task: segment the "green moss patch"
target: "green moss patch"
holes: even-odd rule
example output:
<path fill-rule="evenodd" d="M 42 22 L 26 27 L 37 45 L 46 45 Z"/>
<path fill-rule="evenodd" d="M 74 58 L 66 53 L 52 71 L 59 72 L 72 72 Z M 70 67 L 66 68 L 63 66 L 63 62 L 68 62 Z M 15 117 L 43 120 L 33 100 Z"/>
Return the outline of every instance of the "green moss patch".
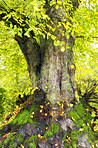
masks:
<path fill-rule="evenodd" d="M 67 139 L 65 138 L 70 137 L 71 141 L 69 142 L 67 142 L 66 147 L 71 146 L 73 147 L 71 148 L 76 148 L 77 134 L 80 135 L 84 134 L 82 133 L 87 133 L 88 135 L 88 140 L 92 145 L 92 140 L 94 143 L 95 139 L 95 134 L 92 130 L 90 124 L 91 126 L 91 120 L 93 119 L 90 113 L 86 111 L 82 104 L 80 104 L 76 106 L 74 110 L 71 111 L 67 114 L 69 118 L 70 117 L 74 122 L 75 124 L 75 128 L 76 126 L 77 130 L 71 131 L 72 132 L 68 134 L 68 133 L 65 134 L 64 139 Z"/>
<path fill-rule="evenodd" d="M 51 123 L 48 128 L 50 128 L 45 132 L 44 137 L 44 139 L 46 139 L 51 136 L 52 136 L 56 133 L 59 134 L 61 132 L 59 123 L 55 121 Z"/>

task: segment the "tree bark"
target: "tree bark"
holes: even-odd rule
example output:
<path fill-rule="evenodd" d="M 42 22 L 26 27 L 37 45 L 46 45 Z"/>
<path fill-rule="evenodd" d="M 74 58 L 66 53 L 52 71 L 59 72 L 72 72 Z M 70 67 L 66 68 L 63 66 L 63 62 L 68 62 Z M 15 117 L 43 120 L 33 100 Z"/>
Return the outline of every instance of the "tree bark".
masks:
<path fill-rule="evenodd" d="M 47 86 L 47 96 L 52 103 L 56 101 L 65 100 L 67 101 L 65 102 L 71 101 L 74 97 L 75 83 L 74 79 L 74 75 L 75 69 L 73 69 L 72 70 L 71 65 L 73 65 L 73 52 L 72 54 L 73 39 L 70 36 L 70 39 L 65 43 L 70 45 L 70 48 L 65 50 L 63 53 L 60 48 L 61 47 L 55 47 L 52 42 L 50 45 L 47 40 L 46 42 L 45 53 L 42 66 L 41 69 L 40 85 L 44 90 L 45 92 L 45 86 Z M 61 39 L 66 41 L 66 38 L 63 38 Z"/>

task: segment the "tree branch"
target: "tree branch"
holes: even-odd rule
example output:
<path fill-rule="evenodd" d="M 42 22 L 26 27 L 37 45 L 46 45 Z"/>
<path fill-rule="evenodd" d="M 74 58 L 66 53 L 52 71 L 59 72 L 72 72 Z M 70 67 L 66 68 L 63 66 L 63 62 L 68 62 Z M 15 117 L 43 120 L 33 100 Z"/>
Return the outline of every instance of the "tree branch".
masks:
<path fill-rule="evenodd" d="M 84 38 L 86 36 L 74 36 L 77 38 Z M 92 38 L 98 38 L 97 36 L 93 36 Z"/>

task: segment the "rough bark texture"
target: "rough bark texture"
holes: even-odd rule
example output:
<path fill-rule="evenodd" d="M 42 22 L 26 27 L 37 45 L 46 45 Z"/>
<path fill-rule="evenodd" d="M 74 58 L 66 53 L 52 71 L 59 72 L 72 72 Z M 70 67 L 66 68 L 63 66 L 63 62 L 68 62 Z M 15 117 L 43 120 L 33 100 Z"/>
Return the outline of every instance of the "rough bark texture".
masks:
<path fill-rule="evenodd" d="M 40 66 L 41 62 L 41 55 L 40 48 L 36 41 L 36 40 L 31 37 L 29 38 L 25 36 L 23 37 L 22 38 L 17 35 L 15 37 L 16 41 L 17 40 L 20 47 L 24 55 L 28 65 L 28 69 L 31 80 L 34 88 L 37 86 L 38 86 L 38 81 L 40 80 L 38 80 L 40 76 L 39 77 L 40 73 L 40 69 L 41 65 Z"/>
<path fill-rule="evenodd" d="M 51 99 L 49 100 L 65 99 L 66 101 L 70 100 L 74 98 L 73 93 L 74 95 L 75 85 L 74 78 L 75 68 L 73 68 L 72 70 L 71 65 L 73 65 L 73 55 L 72 51 L 73 43 L 73 38 L 71 37 L 66 41 L 66 37 L 63 37 L 62 40 L 66 42 L 66 44 L 68 44 L 70 48 L 67 49 L 63 52 L 61 51 L 60 47 L 56 47 L 54 46 L 52 41 L 45 40 L 47 41 L 42 40 L 45 44 L 46 45 L 41 44 L 41 46 L 39 46 L 33 38 L 26 38 L 28 37 L 21 38 L 17 36 L 16 35 L 16 40 L 17 40 L 24 55 L 28 65 L 28 69 L 32 83 L 34 88 L 37 87 L 38 87 L 44 90 L 45 91 L 47 85 L 47 97 Z M 66 45 L 65 44 L 65 47 L 66 49 Z"/>
<path fill-rule="evenodd" d="M 48 99 L 49 97 L 51 101 L 54 100 L 65 99 L 66 101 L 70 100 L 74 98 L 73 93 L 73 88 L 75 88 L 74 79 L 73 80 L 74 74 L 74 70 L 71 69 L 71 65 L 73 64 L 72 49 L 66 49 L 65 53 L 64 51 L 63 53 L 60 48 L 56 47 L 55 48 L 53 44 L 51 45 L 50 45 L 46 43 L 46 49 L 47 47 L 44 57 L 43 64 L 41 68 L 41 77 L 40 81 L 42 83 L 40 84 L 43 89 L 46 87 L 44 86 L 48 86 Z M 72 44 L 72 40 L 68 40 L 71 41 L 70 44 L 70 45 Z"/>

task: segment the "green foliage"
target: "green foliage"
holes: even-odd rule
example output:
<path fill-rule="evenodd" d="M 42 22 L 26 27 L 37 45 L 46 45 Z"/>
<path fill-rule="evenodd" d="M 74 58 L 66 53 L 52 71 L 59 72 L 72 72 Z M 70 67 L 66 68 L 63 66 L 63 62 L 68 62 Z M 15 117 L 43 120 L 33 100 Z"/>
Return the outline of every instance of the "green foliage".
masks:
<path fill-rule="evenodd" d="M 13 124 L 17 124 L 20 125 L 24 124 L 28 122 L 28 123 L 33 124 L 36 122 L 30 117 L 32 113 L 34 110 L 38 110 L 38 106 L 34 105 L 31 107 L 29 108 L 31 109 L 27 108 L 29 109 L 25 109 L 25 106 L 23 110 L 21 110 L 21 111 L 18 115 L 14 120 L 13 122 L 12 118 L 14 117 L 10 118 L 9 123 Z"/>
<path fill-rule="evenodd" d="M 83 100 L 84 98 L 90 105 L 91 106 L 96 108 L 97 110 L 98 108 L 98 100 L 97 102 L 98 94 L 98 86 L 93 89 L 95 82 L 97 86 L 98 84 L 98 73 L 97 69 L 98 65 L 97 58 L 98 60 L 98 45 L 97 40 L 98 34 L 98 30 L 96 30 L 96 26 L 94 22 L 94 21 L 96 22 L 97 17 L 96 19 L 97 14 L 96 9 L 96 2 L 92 1 L 87 2 L 83 1 L 79 8 L 75 12 L 75 26 L 73 26 L 78 28 L 79 29 L 75 29 L 76 34 L 76 38 L 74 47 L 73 48 L 74 60 L 76 67 L 75 79 L 77 84 L 77 87 L 80 89 L 81 93 L 80 97 L 86 94 L 88 94 L 91 90 L 91 96 L 90 96 L 87 98 L 84 96 Z M 93 111 L 92 109 L 91 112 Z"/>
<path fill-rule="evenodd" d="M 6 90 L 5 89 L 1 87 L 0 90 L 0 118 L 2 118 L 4 111 L 3 103 L 6 97 L 5 93 L 6 95 Z"/>
<path fill-rule="evenodd" d="M 52 122 L 51 125 L 51 129 L 53 134 L 58 133 L 60 129 L 60 125 L 56 122 Z"/>
<path fill-rule="evenodd" d="M 71 137 L 72 142 L 72 146 L 75 147 L 76 145 L 77 138 L 77 134 L 80 135 L 82 135 L 82 133 L 88 133 L 88 137 L 90 137 L 87 139 L 92 139 L 93 142 L 90 141 L 91 144 L 93 144 L 93 143 L 96 139 L 96 133 L 93 132 L 91 128 L 91 123 L 93 118 L 92 117 L 90 113 L 86 111 L 83 105 L 81 104 L 80 104 L 76 106 L 74 111 L 70 111 L 68 114 L 68 117 L 72 118 L 73 122 L 74 120 L 75 126 L 76 127 L 80 129 L 72 131 L 71 132 L 69 135 L 68 134 L 67 132 L 64 137 L 66 137 L 64 138 L 65 140 L 68 135 L 68 137 Z M 70 145 L 70 144 L 71 143 L 67 144 Z"/>
<path fill-rule="evenodd" d="M 0 142 L 0 148 L 2 146 L 2 142 Z"/>
<path fill-rule="evenodd" d="M 7 144 L 12 141 L 15 140 L 15 137 L 13 137 L 13 134 L 11 134 L 5 139 L 3 144 Z"/>
<path fill-rule="evenodd" d="M 43 137 L 45 138 L 43 139 L 47 139 L 47 138 L 52 136 L 57 133 L 60 133 L 60 126 L 58 122 L 55 121 L 50 124 L 52 125 L 49 125 L 49 130 L 46 131 Z"/>
<path fill-rule="evenodd" d="M 34 135 L 30 137 L 29 140 L 31 143 L 32 139 L 35 143 L 38 137 L 36 136 L 38 135 Z"/>
<path fill-rule="evenodd" d="M 90 121 L 94 118 L 92 118 L 90 113 L 88 112 L 86 112 L 86 111 L 82 104 L 79 104 L 76 108 L 75 106 L 75 111 L 70 111 L 70 113 L 68 113 L 68 116 L 71 117 L 76 125 L 76 127 L 82 127 L 83 125 L 83 123 L 90 123 Z M 85 116 L 84 117 L 84 115 L 85 115 Z"/>
<path fill-rule="evenodd" d="M 16 137 L 18 140 L 19 141 L 23 142 L 24 138 L 21 132 L 19 135 L 18 133 Z"/>
<path fill-rule="evenodd" d="M 46 131 L 44 135 L 44 139 L 48 139 L 46 138 L 49 137 L 53 136 L 53 132 L 51 131 Z"/>
<path fill-rule="evenodd" d="M 20 124 L 18 125 L 24 124 L 28 122 L 32 124 L 34 123 L 32 119 L 30 117 L 30 112 L 29 111 L 25 109 L 25 110 L 20 113 L 13 122 L 15 124 Z"/>
<path fill-rule="evenodd" d="M 30 137 L 29 140 L 31 143 L 28 145 L 33 147 L 31 148 L 36 148 L 36 144 L 35 144 L 38 138 L 37 135 L 34 135 Z"/>
<path fill-rule="evenodd" d="M 10 133 L 10 135 L 4 141 L 2 146 L 6 147 L 6 146 L 8 147 L 9 146 L 10 148 L 13 148 L 14 147 L 17 148 L 20 145 L 20 143 L 24 141 L 24 138 L 23 135 L 21 133 L 16 135 L 13 135 L 13 133 Z M 16 143 L 16 140 L 17 140 L 17 143 Z M 1 144 L 1 143 L 0 144 Z M 1 145 L 0 146 L 1 146 Z"/>
<path fill-rule="evenodd" d="M 74 60 L 76 65 L 76 69 L 75 78 L 77 85 L 78 89 L 81 91 L 80 98 L 84 99 L 89 105 L 97 110 L 98 110 L 98 98 L 98 73 L 97 69 L 98 65 L 97 58 L 98 60 L 98 56 L 97 43 L 95 38 L 94 41 L 90 42 L 90 40 L 85 40 L 84 38 L 78 39 L 80 38 L 77 38 L 73 49 L 74 51 Z M 90 109 L 90 110 L 93 114 L 93 110 Z M 83 98 L 81 97 L 84 96 Z M 96 87 L 95 85 L 96 83 Z M 88 94 L 88 98 L 87 96 Z M 88 116 L 88 114 L 86 115 Z M 86 117 L 88 118 L 90 117 Z"/>
<path fill-rule="evenodd" d="M 29 80 L 29 75 L 27 71 L 27 64 L 22 53 L 19 49 L 19 47 L 14 40 L 10 43 L 11 37 L 10 39 L 8 35 L 8 37 L 5 42 L 3 50 L 0 47 L 0 50 L 1 54 L 2 54 L 0 63 L 1 67 L 0 72 L 0 77 L 1 81 L 0 84 L 6 91 L 5 93 L 6 97 L 4 101 L 3 102 L 4 109 L 6 114 L 12 110 L 13 108 L 13 103 L 15 106 L 15 103 L 17 99 L 19 94 L 21 95 L 29 93 L 29 89 L 31 85 L 30 78 Z M 6 44 L 6 42 L 9 42 L 10 44 Z M 2 41 L 3 39 L 5 37 L 2 37 Z"/>
<path fill-rule="evenodd" d="M 36 148 L 36 144 L 35 143 L 31 143 L 28 145 L 33 147 L 31 148 Z"/>

